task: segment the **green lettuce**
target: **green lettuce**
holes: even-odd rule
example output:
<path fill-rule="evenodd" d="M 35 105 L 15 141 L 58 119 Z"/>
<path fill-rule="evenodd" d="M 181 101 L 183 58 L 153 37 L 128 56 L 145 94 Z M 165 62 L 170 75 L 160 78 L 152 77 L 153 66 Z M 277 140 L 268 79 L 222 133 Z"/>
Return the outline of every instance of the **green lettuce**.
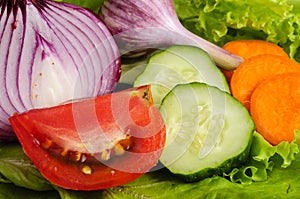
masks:
<path fill-rule="evenodd" d="M 53 185 L 41 176 L 39 172 L 34 166 L 24 153 L 21 146 L 17 143 L 12 143 L 0 144 L 0 198 L 21 198 L 26 194 L 27 198 L 38 198 L 69 199 L 102 198 L 107 199 L 140 198 L 177 198 L 184 197 L 188 194 L 192 198 L 237 198 L 244 197 L 249 198 L 255 194 L 256 198 L 265 198 L 271 197 L 273 193 L 280 198 L 294 197 L 300 195 L 300 183 L 299 185 L 300 177 L 299 173 L 300 167 L 300 156 L 299 149 L 297 144 L 300 133 L 298 131 L 292 143 L 283 142 L 276 146 L 270 145 L 262 136 L 257 133 L 254 134 L 249 162 L 245 162 L 244 167 L 235 169 L 230 173 L 223 176 L 213 176 L 194 183 L 187 183 L 181 180 L 166 169 L 150 172 L 138 179 L 130 183 L 117 187 L 100 191 L 73 191 L 60 188 Z"/>
<path fill-rule="evenodd" d="M 0 198 L 3 199 L 25 199 L 23 198 L 30 199 L 60 199 L 59 195 L 57 192 L 53 191 L 36 191 L 28 189 L 22 188 L 23 187 L 18 187 L 12 184 L 0 183 Z"/>
<path fill-rule="evenodd" d="M 233 199 L 238 198 L 249 199 L 253 198 L 257 199 L 264 198 L 298 198 L 300 195 L 299 191 L 300 187 L 299 181 L 300 177 L 299 173 L 300 163 L 299 161 L 294 161 L 291 166 L 285 169 L 275 168 L 266 181 L 253 183 L 249 185 L 245 184 L 234 183 L 224 178 L 217 176 L 205 179 L 196 183 L 185 183 L 173 177 L 165 170 L 163 170 L 145 175 L 137 180 L 124 186 L 109 189 L 102 193 L 101 197 L 111 199 L 136 198 L 157 198 L 161 199 L 176 198 L 202 198 L 229 198 Z"/>
<path fill-rule="evenodd" d="M 250 155 L 250 159 L 247 165 L 241 168 L 235 168 L 228 174 L 224 174 L 224 176 L 228 176 L 232 182 L 237 182 L 243 184 L 252 184 L 253 182 L 266 181 L 270 172 L 272 171 L 274 167 L 282 168 L 286 168 L 291 165 L 291 164 L 295 159 L 295 155 L 299 153 L 299 149 L 298 142 L 300 134 L 297 130 L 295 133 L 295 137 L 294 141 L 290 143 L 286 142 L 282 142 L 274 147 L 264 139 L 259 133 L 255 132 L 253 138 L 253 142 L 251 148 Z"/>
<path fill-rule="evenodd" d="M 300 5 L 299 1 L 275 0 L 254 0 L 250 1 L 242 0 L 174 0 L 177 14 L 183 25 L 192 32 L 222 47 L 226 42 L 239 39 L 258 39 L 270 41 L 281 46 L 290 56 L 300 62 L 300 34 L 300 24 L 299 11 Z"/>
<path fill-rule="evenodd" d="M 51 184 L 46 180 L 43 177 L 34 165 L 24 153 L 21 147 L 18 143 L 0 143 L 0 183 L 11 183 L 17 186 L 34 190 L 38 191 L 42 191 L 49 190 L 53 189 Z"/>

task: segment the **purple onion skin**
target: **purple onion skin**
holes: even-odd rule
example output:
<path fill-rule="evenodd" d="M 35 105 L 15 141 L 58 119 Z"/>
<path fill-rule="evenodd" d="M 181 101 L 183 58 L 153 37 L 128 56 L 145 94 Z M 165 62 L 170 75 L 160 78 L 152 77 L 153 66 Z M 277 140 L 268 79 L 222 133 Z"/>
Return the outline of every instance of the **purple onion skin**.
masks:
<path fill-rule="evenodd" d="M 114 39 L 106 26 L 99 17 L 87 10 L 70 4 L 56 2 L 49 0 L 0 0 L 0 74 L 1 78 L 0 83 L 0 141 L 4 141 L 17 140 L 10 125 L 8 118 L 17 112 L 23 112 L 32 109 L 54 106 L 72 100 L 93 97 L 112 92 L 115 88 L 120 77 L 121 70 L 120 57 L 120 53 Z"/>
<path fill-rule="evenodd" d="M 178 18 L 172 0 L 105 0 L 99 15 L 113 34 L 122 53 L 138 52 L 150 48 L 159 48 L 174 45 L 193 45 L 201 48 L 207 52 L 216 63 L 219 66 L 228 70 L 234 70 L 243 60 L 243 59 L 193 34 L 183 27 Z"/>

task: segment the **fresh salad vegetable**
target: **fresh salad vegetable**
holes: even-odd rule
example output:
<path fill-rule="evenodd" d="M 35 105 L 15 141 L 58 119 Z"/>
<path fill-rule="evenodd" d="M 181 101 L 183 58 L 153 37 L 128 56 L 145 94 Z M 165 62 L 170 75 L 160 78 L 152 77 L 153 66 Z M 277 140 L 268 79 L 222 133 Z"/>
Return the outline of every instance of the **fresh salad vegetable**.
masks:
<path fill-rule="evenodd" d="M 197 47 L 191 46 L 184 46 L 172 46 L 161 50 L 155 53 L 150 57 L 146 66 L 143 72 L 138 76 L 134 82 L 133 86 L 139 86 L 144 85 L 151 84 L 153 97 L 155 103 L 158 107 L 164 98 L 172 88 L 174 88 L 177 84 L 193 82 L 195 81 L 200 82 L 204 82 L 210 85 L 215 86 L 219 88 L 224 91 L 229 92 L 229 87 L 224 76 L 221 71 L 217 68 L 215 64 L 206 52 L 201 49 Z"/>
<path fill-rule="evenodd" d="M 300 72 L 300 64 L 289 58 L 287 54 L 278 46 L 269 42 L 257 40 L 236 40 L 225 44 L 224 47 L 228 49 L 229 51 L 237 53 L 246 60 L 233 72 L 229 83 L 231 89 L 232 95 L 240 101 L 249 110 L 252 116 L 251 108 L 252 98 L 252 94 L 261 84 L 278 75 L 293 72 Z M 295 122 L 290 123 L 285 120 L 287 116 L 279 113 L 274 107 L 270 108 L 266 99 L 259 105 L 265 106 L 268 110 L 255 107 L 255 122 L 258 132 L 262 134 L 272 144 L 276 145 L 283 141 L 292 141 L 294 136 L 294 130 L 299 128 Z M 282 109 L 289 113 L 289 111 L 284 104 L 280 104 L 281 100 L 277 98 L 276 107 L 280 110 Z M 288 96 L 290 104 L 295 104 L 297 100 Z M 271 101 L 276 98 L 270 97 L 269 93 L 264 91 L 260 94 L 264 94 L 268 93 L 265 98 L 270 98 Z M 276 92 L 281 93 L 281 89 L 274 85 L 274 89 L 270 87 L 271 90 L 276 90 Z M 294 111 L 292 118 L 297 118 L 298 112 Z M 275 127 L 276 131 L 270 128 L 270 121 Z M 261 99 L 259 97 L 254 99 L 255 103 Z M 289 90 L 286 83 L 283 89 Z M 266 112 L 271 113 L 267 116 L 263 116 Z M 297 89 L 293 88 L 292 92 L 296 92 Z M 280 130 L 277 126 L 284 126 Z M 273 117 L 270 115 L 276 113 Z M 286 128 L 290 125 L 290 129 Z"/>
<path fill-rule="evenodd" d="M 206 51 L 219 66 L 226 69 L 235 69 L 243 60 L 239 57 L 231 53 L 212 43 L 207 41 L 185 29 L 179 21 L 177 16 L 175 10 L 172 0 L 156 0 L 152 1 L 146 0 L 141 0 L 137 1 L 133 0 L 105 0 L 101 9 L 100 16 L 113 34 L 118 44 L 119 48 L 124 51 L 121 52 L 134 54 L 134 52 L 140 53 L 140 51 L 151 48 L 155 48 L 155 49 L 172 45 L 193 45 L 201 48 Z"/>
<path fill-rule="evenodd" d="M 249 153 L 255 128 L 254 123 L 245 107 L 228 93 L 217 88 L 203 83 L 195 82 L 194 83 L 177 85 L 164 99 L 160 108 L 166 126 L 167 136 L 166 145 L 161 156 L 160 160 L 171 172 L 176 174 L 188 181 L 197 181 L 206 177 L 210 177 L 213 175 L 221 175 L 224 173 L 229 172 L 234 168 L 239 168 L 248 158 Z"/>
<path fill-rule="evenodd" d="M 300 73 L 299 72 L 295 73 L 287 73 L 275 76 L 261 83 L 254 91 L 251 98 L 250 109 L 251 115 L 256 125 L 258 132 L 262 134 L 270 143 L 276 145 L 283 141 L 287 141 L 291 142 L 294 138 L 294 131 L 300 129 L 299 94 L 300 96 Z"/>
<path fill-rule="evenodd" d="M 289 57 L 287 53 L 279 46 L 271 42 L 270 42 L 263 40 L 253 39 L 243 40 L 237 39 L 239 40 L 234 40 L 226 43 L 223 47 L 226 50 L 232 53 L 240 56 L 245 60 L 257 55 L 266 54 L 276 55 L 280 56 Z M 228 82 L 230 83 L 234 70 L 230 71 L 222 69 L 222 71 L 226 77 Z"/>
<path fill-rule="evenodd" d="M 16 114 L 9 119 L 16 134 L 25 152 L 46 179 L 48 179 L 51 183 L 63 188 L 77 190 L 96 190 L 108 188 L 124 184 L 129 182 L 139 177 L 148 171 L 157 164 L 159 158 L 165 143 L 165 127 L 161 116 L 158 110 L 154 105 L 151 96 L 150 86 L 143 86 L 88 99 L 48 108 L 32 110 L 24 113 Z"/>
<path fill-rule="evenodd" d="M 1 96 L 0 107 L 0 140 L 15 140 L 16 138 L 12 130 L 8 119 L 15 112 L 23 112 L 30 109 L 43 107 L 47 107 L 59 104 L 69 100 L 90 97 L 94 97 L 98 95 L 112 92 L 116 86 L 120 75 L 120 61 L 118 48 L 111 34 L 102 21 L 91 12 L 80 7 L 69 4 L 56 2 L 49 0 L 41 0 L 37 1 L 31 0 L 1 0 L 0 5 L 0 74 L 1 78 L 0 85 L 0 92 Z"/>
<path fill-rule="evenodd" d="M 279 46 L 271 42 L 270 42 L 263 40 L 253 39 L 249 39 L 247 40 L 234 40 L 226 43 L 223 47 L 225 49 L 246 59 L 250 58 L 257 55 L 265 54 L 269 54 L 288 57 L 290 56 Z"/>
<path fill-rule="evenodd" d="M 245 60 L 234 72 L 231 80 L 230 85 L 232 95 L 245 105 L 249 111 L 250 109 L 250 102 L 251 96 L 256 87 L 262 82 L 276 75 L 285 73 L 290 72 L 300 72 L 300 65 L 296 62 L 284 56 L 275 55 L 267 54 L 263 54 L 261 55 L 257 55 Z"/>
<path fill-rule="evenodd" d="M 134 181 L 116 187 L 93 191 L 80 191 L 67 189 L 54 185 L 44 178 L 24 152 L 19 143 L 0 143 L 0 197 L 9 198 L 36 198 L 68 199 L 91 198 L 181 198 L 188 196 L 194 198 L 252 198 L 254 194 L 256 198 L 276 197 L 281 198 L 294 198 L 299 196 L 299 178 L 298 171 L 300 167 L 299 158 L 299 131 L 294 130 L 294 139 L 290 142 L 285 141 L 273 146 L 260 134 L 254 131 L 248 160 L 243 161 L 243 166 L 233 168 L 233 170 L 192 183 L 186 183 L 171 173 L 160 164 Z M 298 54 L 299 38 L 299 18 L 297 13 L 300 6 L 292 7 L 290 3 L 299 3 L 292 0 L 241 1 L 237 0 L 204 1 L 200 0 L 173 0 L 181 24 L 186 28 L 220 47 L 228 41 L 243 39 L 255 39 L 271 41 L 284 49 L 292 59 L 299 60 Z M 158 42 L 163 38 L 156 35 L 157 27 L 146 32 L 147 28 L 137 29 L 133 30 L 137 35 L 142 35 L 134 45 L 140 41 L 145 42 L 145 38 L 150 38 L 144 47 L 157 48 L 157 44 L 150 40 L 154 34 Z M 126 13 L 124 17 L 130 16 L 136 20 L 144 19 L 145 9 L 138 10 L 142 17 L 126 8 L 137 5 L 126 3 L 114 8 L 117 12 L 123 9 Z M 194 44 L 193 36 L 187 38 L 186 35 L 181 35 L 173 29 L 158 28 L 171 38 L 188 41 L 184 44 Z M 83 1 L 73 0 L 66 0 L 98 12 L 101 0 Z M 121 46 L 120 43 L 125 45 L 126 37 L 122 37 L 114 36 L 121 49 L 137 50 L 133 53 L 145 51 L 138 46 Z M 163 26 L 172 24 L 172 20 L 167 22 L 168 17 L 165 17 L 164 12 L 159 12 L 149 22 L 158 22 Z M 131 84 L 144 67 L 139 67 L 134 73 L 128 72 L 122 73 L 123 80 Z M 140 57 L 134 57 L 129 63 L 131 69 L 136 64 L 143 65 L 144 61 L 140 62 Z M 156 0 L 146 4 L 142 4 L 145 1 L 135 1 L 146 7 L 156 4 Z M 42 6 L 42 1 L 29 1 L 36 5 Z M 27 113 L 19 113 L 13 118 L 22 117 Z M 121 51 L 123 62 L 125 59 L 125 52 Z M 179 22 L 174 16 L 176 28 Z M 163 7 L 157 7 L 159 11 L 164 11 Z M 58 119 L 51 118 L 59 125 Z M 68 151 L 64 151 L 61 156 L 65 154 L 69 155 Z M 71 146 L 75 146 L 68 142 L 63 142 Z M 49 8 L 42 8 L 41 13 Z M 4 8 L 0 12 L 4 16 Z M 91 18 L 96 17 L 89 12 Z M 86 119 L 93 116 L 85 115 Z M 20 1 L 6 1 L 11 3 Z M 117 27 L 122 28 L 122 23 L 120 27 L 116 22 Z M 45 116 L 38 118 L 45 120 Z M 150 13 L 156 12 L 153 8 Z M 51 110 L 56 108 L 54 107 L 45 110 Z M 123 106 L 121 102 L 117 107 Z M 89 169 L 83 170 L 87 173 Z M 127 24 L 123 24 L 125 29 Z M 64 38 L 64 34 L 60 37 Z M 68 105 L 60 105 L 64 107 Z"/>

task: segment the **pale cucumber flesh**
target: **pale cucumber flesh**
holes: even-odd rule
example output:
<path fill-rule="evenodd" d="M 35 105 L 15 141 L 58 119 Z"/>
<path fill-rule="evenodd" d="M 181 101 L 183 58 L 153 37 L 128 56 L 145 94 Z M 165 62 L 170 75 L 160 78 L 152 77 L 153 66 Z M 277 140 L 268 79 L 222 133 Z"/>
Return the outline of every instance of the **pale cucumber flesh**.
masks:
<path fill-rule="evenodd" d="M 203 82 L 213 86 L 215 86 L 224 91 L 229 92 L 229 88 L 225 78 L 223 74 L 205 51 L 197 47 L 191 46 L 172 46 L 168 48 L 158 52 L 151 56 L 146 66 L 144 71 L 138 76 L 134 82 L 134 86 L 139 86 L 147 84 L 151 84 L 152 88 L 152 93 L 155 104 L 160 105 L 162 100 L 168 92 L 178 84 L 188 83 L 193 82 Z"/>
<path fill-rule="evenodd" d="M 182 176 L 187 180 L 192 181 L 209 176 L 215 173 L 230 169 L 244 160 L 248 155 L 254 130 L 254 124 L 248 112 L 243 105 L 229 94 L 215 87 L 202 83 L 192 83 L 188 84 L 177 85 L 164 99 L 160 107 L 161 113 L 164 119 L 167 131 L 167 136 L 166 145 L 160 160 L 171 172 Z"/>

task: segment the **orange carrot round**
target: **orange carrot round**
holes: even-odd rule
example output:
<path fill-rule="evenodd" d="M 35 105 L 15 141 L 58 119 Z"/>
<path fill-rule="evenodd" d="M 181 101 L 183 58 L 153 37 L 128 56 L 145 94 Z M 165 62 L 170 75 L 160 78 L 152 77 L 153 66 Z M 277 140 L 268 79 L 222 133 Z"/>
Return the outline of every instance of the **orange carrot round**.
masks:
<path fill-rule="evenodd" d="M 251 99 L 251 108 L 250 112 L 253 119 L 255 123 L 257 131 L 268 141 L 272 144 L 276 145 L 283 141 L 291 142 L 294 137 L 294 130 L 300 130 L 300 73 L 285 73 L 274 77 L 265 81 L 258 86 L 253 93 Z"/>
<path fill-rule="evenodd" d="M 279 46 L 271 42 L 266 41 L 262 40 L 236 40 L 226 43 L 223 47 L 224 49 L 237 55 L 243 57 L 241 58 L 247 59 L 254 56 L 264 54 L 270 54 L 289 57 L 288 56 L 288 54 Z"/>
<path fill-rule="evenodd" d="M 230 86 L 232 95 L 245 105 L 244 106 L 249 110 L 250 100 L 252 93 L 257 86 L 263 81 L 277 75 L 289 72 L 300 72 L 300 65 L 296 62 L 286 57 L 276 55 L 266 54 L 264 55 L 258 55 L 250 58 L 244 61 L 235 71 L 232 77 Z"/>
<path fill-rule="evenodd" d="M 224 49 L 245 59 L 245 60 L 251 58 L 251 57 L 263 54 L 271 54 L 275 55 L 288 57 L 288 54 L 279 46 L 273 43 L 267 41 L 261 40 L 236 40 L 226 43 L 223 47 Z M 230 84 L 233 73 L 233 71 L 227 71 L 223 69 L 221 69 L 225 76 L 228 82 L 229 82 Z"/>

